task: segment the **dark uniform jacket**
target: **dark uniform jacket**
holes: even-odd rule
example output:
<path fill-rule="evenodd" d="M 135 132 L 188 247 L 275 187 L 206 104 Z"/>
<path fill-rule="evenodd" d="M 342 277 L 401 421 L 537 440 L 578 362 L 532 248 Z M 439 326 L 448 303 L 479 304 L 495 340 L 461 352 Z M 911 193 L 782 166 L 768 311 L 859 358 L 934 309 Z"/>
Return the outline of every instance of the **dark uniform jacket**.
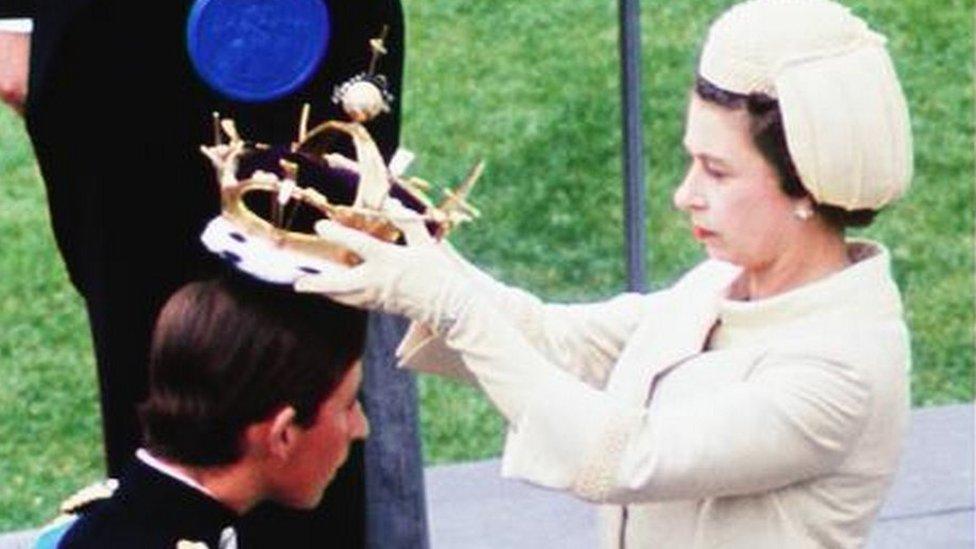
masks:
<path fill-rule="evenodd" d="M 228 527 L 235 527 L 237 515 L 218 501 L 199 491 L 153 468 L 138 460 L 134 460 L 120 480 L 120 486 L 111 498 L 92 505 L 67 532 L 59 545 L 61 549 L 127 548 L 140 549 L 175 549 L 179 540 L 201 542 L 214 549 L 218 548 L 221 532 Z M 241 549 L 245 547 L 243 540 L 238 539 Z"/>

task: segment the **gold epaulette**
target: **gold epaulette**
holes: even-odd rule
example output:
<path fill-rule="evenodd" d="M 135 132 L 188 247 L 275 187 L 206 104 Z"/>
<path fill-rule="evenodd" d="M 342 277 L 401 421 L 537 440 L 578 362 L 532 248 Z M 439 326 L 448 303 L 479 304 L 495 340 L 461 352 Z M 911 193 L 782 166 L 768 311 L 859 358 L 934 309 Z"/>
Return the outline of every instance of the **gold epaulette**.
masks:
<path fill-rule="evenodd" d="M 119 484 L 116 479 L 106 479 L 86 486 L 64 500 L 60 506 L 60 513 L 67 515 L 78 514 L 91 504 L 108 499 L 113 495 Z"/>

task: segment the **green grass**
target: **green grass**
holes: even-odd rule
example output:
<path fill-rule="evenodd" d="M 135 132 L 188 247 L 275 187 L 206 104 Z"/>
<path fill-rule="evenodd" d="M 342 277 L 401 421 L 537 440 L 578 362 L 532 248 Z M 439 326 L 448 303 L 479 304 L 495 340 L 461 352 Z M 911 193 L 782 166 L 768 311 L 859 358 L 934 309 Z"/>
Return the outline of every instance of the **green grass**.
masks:
<path fill-rule="evenodd" d="M 80 298 L 70 288 L 64 268 L 54 246 L 42 190 L 21 125 L 6 109 L 0 111 L 0 284 L 0 472 L 0 531 L 33 524 L 51 517 L 60 499 L 84 482 L 95 477 L 102 466 L 99 421 L 91 344 Z"/>
<path fill-rule="evenodd" d="M 589 0 L 551 2 L 439 0 L 407 0 L 408 50 L 403 143 L 421 155 L 412 171 L 436 182 L 456 182 L 476 159 L 486 157 L 489 167 L 474 196 L 485 218 L 457 232 L 457 246 L 493 274 L 555 300 L 596 299 L 620 291 L 624 285 L 616 2 Z M 890 46 L 912 108 L 916 148 L 916 175 L 910 195 L 863 233 L 890 245 L 914 338 L 913 400 L 916 406 L 973 400 L 973 34 L 971 24 L 973 1 L 864 0 L 852 3 L 854 10 L 891 37 Z M 50 235 L 43 193 L 20 125 L 11 114 L 0 113 L 0 384 L 0 530 L 35 524 L 49 517 L 63 495 L 100 474 L 99 426 L 91 349 L 81 303 L 69 287 Z M 660 287 L 702 258 L 681 216 L 670 207 L 670 195 L 685 166 L 680 144 L 684 112 L 698 46 L 710 19 L 731 1 L 643 2 L 644 119 L 648 176 L 648 258 L 651 286 Z M 425 456 L 430 463 L 487 457 L 500 452 L 503 423 L 474 389 L 427 377 L 420 383 Z"/>

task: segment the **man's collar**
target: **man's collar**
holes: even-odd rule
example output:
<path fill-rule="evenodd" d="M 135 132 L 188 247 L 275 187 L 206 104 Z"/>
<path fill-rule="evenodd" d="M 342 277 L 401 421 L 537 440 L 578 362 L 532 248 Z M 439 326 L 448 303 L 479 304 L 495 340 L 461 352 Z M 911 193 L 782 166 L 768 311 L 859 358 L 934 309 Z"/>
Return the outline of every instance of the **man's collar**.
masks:
<path fill-rule="evenodd" d="M 184 473 L 154 456 L 147 450 L 143 448 L 139 448 L 136 452 L 136 458 L 153 469 L 187 485 L 192 488 L 203 493 L 212 498 L 216 499 L 214 495 L 202 485 Z"/>

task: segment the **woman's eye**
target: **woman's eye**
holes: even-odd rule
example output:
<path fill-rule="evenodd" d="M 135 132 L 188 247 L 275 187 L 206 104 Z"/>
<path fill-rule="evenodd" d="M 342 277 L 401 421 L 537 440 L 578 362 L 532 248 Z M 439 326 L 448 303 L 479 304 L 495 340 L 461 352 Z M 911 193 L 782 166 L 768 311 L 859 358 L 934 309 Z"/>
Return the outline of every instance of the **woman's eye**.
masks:
<path fill-rule="evenodd" d="M 727 174 L 723 171 L 717 170 L 705 164 L 704 167 L 706 173 L 711 177 L 716 179 L 720 179 L 725 178 Z"/>

